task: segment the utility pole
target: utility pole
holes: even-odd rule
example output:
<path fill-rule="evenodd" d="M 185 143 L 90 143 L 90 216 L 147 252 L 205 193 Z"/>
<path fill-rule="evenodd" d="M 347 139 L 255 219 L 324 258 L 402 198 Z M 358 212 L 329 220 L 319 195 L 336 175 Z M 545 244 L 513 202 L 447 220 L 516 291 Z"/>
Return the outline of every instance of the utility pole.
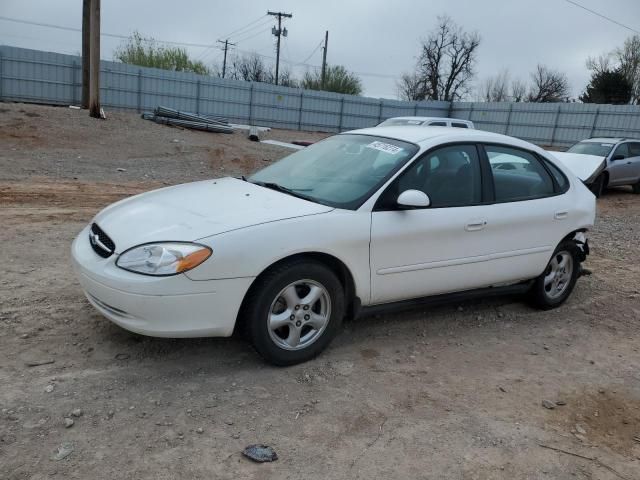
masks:
<path fill-rule="evenodd" d="M 222 74 L 222 78 L 225 78 L 226 71 L 227 55 L 228 47 L 230 46 L 234 46 L 237 44 L 232 43 L 231 44 L 227 38 L 226 40 L 222 41 L 223 40 L 218 40 L 218 42 L 224 44 L 224 56 Z"/>
<path fill-rule="evenodd" d="M 328 36 L 329 31 L 325 31 L 325 39 L 323 51 L 323 60 L 321 74 L 321 88 L 323 91 L 325 87 L 326 69 L 327 62 L 326 61 L 327 56 Z"/>
<path fill-rule="evenodd" d="M 90 17 L 90 77 L 89 100 L 89 112 L 91 117 L 96 118 L 101 118 L 100 97 L 100 0 L 91 0 Z"/>
<path fill-rule="evenodd" d="M 88 110 L 89 104 L 89 92 L 90 72 L 89 68 L 90 58 L 90 6 L 91 0 L 83 0 L 82 21 L 82 86 L 81 107 Z"/>
<path fill-rule="evenodd" d="M 282 29 L 281 24 L 283 18 L 292 18 L 292 14 L 282 13 L 284 12 L 278 12 L 268 11 L 267 14 L 278 18 L 278 28 L 272 27 L 272 34 L 277 37 L 277 46 L 276 65 L 276 69 L 275 84 L 278 85 L 279 79 L 279 69 L 280 47 L 281 35 L 286 37 L 288 33 L 286 28 Z"/>

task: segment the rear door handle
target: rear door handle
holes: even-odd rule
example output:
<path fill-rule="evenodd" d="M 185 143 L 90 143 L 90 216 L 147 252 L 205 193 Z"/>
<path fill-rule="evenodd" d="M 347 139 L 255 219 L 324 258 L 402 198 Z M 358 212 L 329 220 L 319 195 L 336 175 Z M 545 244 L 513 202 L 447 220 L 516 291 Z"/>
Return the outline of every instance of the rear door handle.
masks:
<path fill-rule="evenodd" d="M 475 220 L 475 219 L 470 221 L 470 222 L 466 224 L 465 229 L 467 231 L 476 231 L 484 229 L 487 224 L 487 220 Z"/>
<path fill-rule="evenodd" d="M 558 220 L 562 220 L 567 218 L 569 213 L 567 212 L 569 211 L 558 211 L 554 213 L 554 218 Z"/>

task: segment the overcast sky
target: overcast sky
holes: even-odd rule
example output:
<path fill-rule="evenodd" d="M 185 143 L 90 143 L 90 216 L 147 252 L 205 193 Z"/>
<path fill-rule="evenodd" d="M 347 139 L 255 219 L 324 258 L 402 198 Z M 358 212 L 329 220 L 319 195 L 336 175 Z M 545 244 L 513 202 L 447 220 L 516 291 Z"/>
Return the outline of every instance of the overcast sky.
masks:
<path fill-rule="evenodd" d="M 312 54 L 329 29 L 328 63 L 343 65 L 361 75 L 367 96 L 396 98 L 396 76 L 413 68 L 421 39 L 435 26 L 438 15 L 447 14 L 466 30 L 478 32 L 481 36 L 477 65 L 477 81 L 508 68 L 512 78 L 528 79 L 530 72 L 538 62 L 563 71 L 568 75 L 574 97 L 581 93 L 590 77 L 585 65 L 586 57 L 608 51 L 622 44 L 632 32 L 562 0 L 327 0 L 320 1 L 264 0 L 241 1 L 236 0 L 102 0 L 102 32 L 127 35 L 137 29 L 141 34 L 161 40 L 203 44 L 211 44 L 227 35 L 238 43 L 237 49 L 275 57 L 274 38 L 269 31 L 273 22 L 265 17 L 236 34 L 232 32 L 257 20 L 270 9 L 294 14 L 285 22 L 289 35 L 283 42 L 282 59 L 286 62 L 302 62 L 310 56 L 306 63 L 320 66 L 323 53 L 318 49 Z M 15 23 L 0 19 L 0 44 L 75 54 L 81 50 L 80 33 Z M 77 28 L 81 27 L 81 0 L 0 0 L 0 16 Z M 636 30 L 640 30 L 640 0 L 576 0 L 586 7 L 604 14 Z M 187 47 L 191 55 L 208 63 L 221 62 L 222 52 L 216 48 Z M 110 59 L 121 40 L 102 37 L 102 59 Z M 308 67 L 296 66 L 293 70 L 300 75 Z"/>

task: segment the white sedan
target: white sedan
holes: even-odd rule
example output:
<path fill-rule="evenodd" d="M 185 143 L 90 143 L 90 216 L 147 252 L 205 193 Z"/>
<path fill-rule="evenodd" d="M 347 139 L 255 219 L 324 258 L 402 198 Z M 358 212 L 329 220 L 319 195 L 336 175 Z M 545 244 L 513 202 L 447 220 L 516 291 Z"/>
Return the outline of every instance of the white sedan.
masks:
<path fill-rule="evenodd" d="M 241 327 L 261 355 L 274 364 L 287 365 L 309 360 L 323 350 L 339 330 L 343 318 L 376 308 L 400 305 L 409 301 L 501 293 L 527 292 L 534 305 L 550 309 L 563 303 L 572 292 L 589 249 L 585 235 L 595 221 L 595 197 L 573 174 L 544 150 L 518 139 L 479 131 L 436 127 L 376 127 L 336 135 L 297 152 L 255 173 L 249 179 L 223 178 L 175 186 L 145 193 L 118 202 L 102 210 L 73 242 L 72 255 L 77 275 L 90 303 L 107 318 L 126 329 L 141 334 L 166 337 L 228 336 Z"/>

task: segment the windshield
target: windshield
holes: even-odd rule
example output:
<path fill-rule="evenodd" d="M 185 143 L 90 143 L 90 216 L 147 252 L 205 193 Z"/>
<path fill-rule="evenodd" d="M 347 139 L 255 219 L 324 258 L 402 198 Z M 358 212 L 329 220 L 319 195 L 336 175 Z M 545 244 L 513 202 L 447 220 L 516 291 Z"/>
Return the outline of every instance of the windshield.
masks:
<path fill-rule="evenodd" d="M 606 157 L 610 152 L 615 145 L 612 143 L 586 142 L 581 142 L 574 145 L 566 151 L 569 153 L 585 154 L 603 157 Z"/>
<path fill-rule="evenodd" d="M 248 181 L 308 199 L 318 203 L 339 208 L 355 210 L 395 172 L 416 154 L 418 147 L 413 144 L 393 139 L 366 135 L 344 134 L 330 137 L 294 153 L 252 175 Z"/>
<path fill-rule="evenodd" d="M 415 119 L 402 119 L 392 118 L 384 121 L 377 126 L 412 126 L 410 125 L 418 126 L 423 124 L 425 120 Z"/>

